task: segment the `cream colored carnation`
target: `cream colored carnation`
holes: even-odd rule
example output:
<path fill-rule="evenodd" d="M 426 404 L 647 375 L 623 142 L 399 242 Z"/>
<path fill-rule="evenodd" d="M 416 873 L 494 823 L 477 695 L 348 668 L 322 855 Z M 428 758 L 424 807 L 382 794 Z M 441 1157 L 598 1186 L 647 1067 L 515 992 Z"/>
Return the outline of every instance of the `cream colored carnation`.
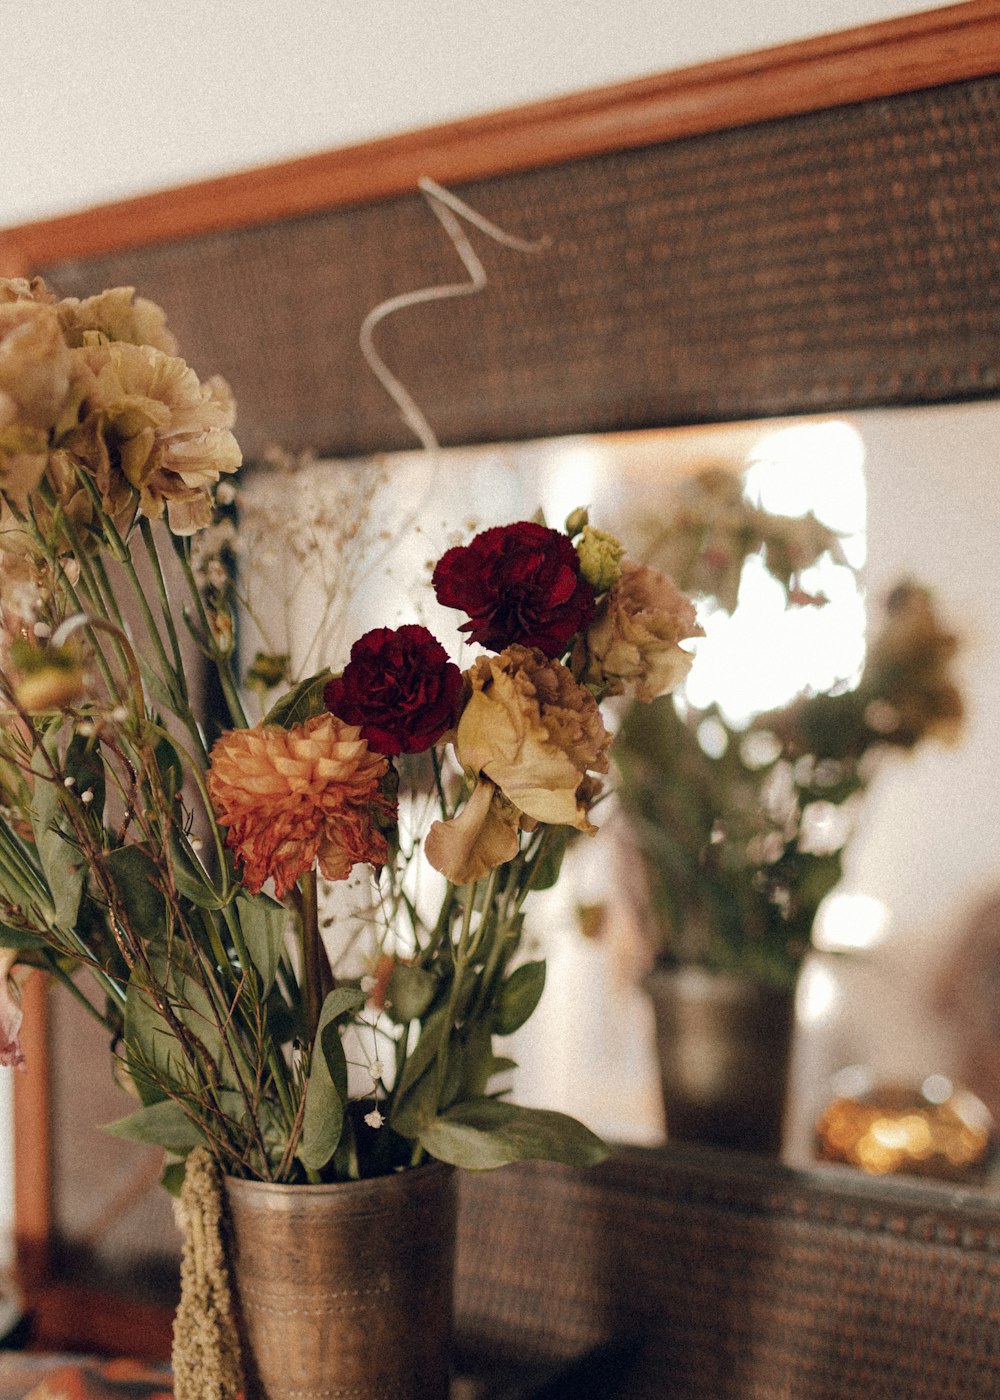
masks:
<path fill-rule="evenodd" d="M 540 822 L 569 825 L 585 831 L 593 830 L 579 792 L 587 772 L 607 772 L 610 738 L 595 700 L 559 661 L 547 659 L 539 650 L 512 645 L 497 656 L 481 657 L 466 675 L 472 690 L 458 724 L 455 745 L 459 760 L 468 771 L 488 777 L 521 813 Z"/>
<path fill-rule="evenodd" d="M 85 299 L 65 298 L 58 304 L 58 312 L 67 343 L 74 347 L 84 345 L 88 333 L 95 332 L 109 340 L 150 346 L 169 355 L 177 354 L 176 338 L 167 330 L 165 313 L 157 304 L 144 298 L 136 298 L 133 287 L 116 287 Z"/>
<path fill-rule="evenodd" d="M 46 467 L 50 432 L 69 394 L 72 364 L 71 353 L 64 343 L 56 310 L 49 304 L 12 294 L 0 304 L 0 487 L 22 505 L 37 486 Z"/>
<path fill-rule="evenodd" d="M 55 297 L 47 288 L 42 278 L 35 277 L 29 280 L 25 278 L 0 278 L 0 306 L 17 301 L 31 301 L 45 303 L 55 302 Z"/>
<path fill-rule="evenodd" d="M 621 578 L 602 603 L 586 637 L 586 680 L 615 693 L 629 693 L 646 703 L 673 689 L 687 674 L 694 658 L 678 644 L 685 639 L 703 635 L 703 629 L 696 623 L 694 606 L 668 577 L 651 568 L 625 560 Z"/>
<path fill-rule="evenodd" d="M 46 430 L 52 426 L 65 400 L 69 387 L 72 355 L 63 340 L 57 314 L 52 306 L 31 301 L 13 301 L 0 306 L 0 423 L 6 425 L 18 420 L 33 427 Z"/>
<path fill-rule="evenodd" d="M 92 471 L 108 512 L 117 514 L 133 488 L 139 495 L 139 512 L 149 518 L 158 519 L 166 509 L 169 526 L 175 534 L 189 535 L 211 522 L 211 490 L 221 474 L 237 471 L 241 461 L 240 449 L 230 430 L 235 416 L 232 397 L 223 380 L 215 378 L 203 384 L 184 361 L 150 346 L 101 341 L 87 344 L 73 353 L 89 378 L 81 406 L 81 423 L 61 443 Z"/>

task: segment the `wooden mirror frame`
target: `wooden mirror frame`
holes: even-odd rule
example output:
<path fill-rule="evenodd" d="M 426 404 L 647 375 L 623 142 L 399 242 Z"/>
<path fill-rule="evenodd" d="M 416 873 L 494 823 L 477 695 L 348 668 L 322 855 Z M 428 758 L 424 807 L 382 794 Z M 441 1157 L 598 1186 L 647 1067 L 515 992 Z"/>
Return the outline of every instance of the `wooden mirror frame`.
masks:
<path fill-rule="evenodd" d="M 865 107 L 907 93 L 929 109 L 940 87 L 1000 76 L 1000 0 L 974 1 L 743 56 L 197 183 L 0 232 L 0 275 L 20 276 L 129 256 L 155 247 L 310 218 L 325 211 L 371 208 L 413 192 L 421 175 L 452 188 L 542 171 L 622 153 L 664 150 L 679 142 L 814 114 Z M 38 977 L 25 987 L 25 1041 L 32 1072 L 15 1078 L 16 1234 L 21 1269 L 43 1321 L 43 1339 L 72 1345 L 75 1321 L 85 1318 L 92 1342 L 121 1349 L 152 1329 L 159 1349 L 166 1334 L 164 1318 L 133 1309 L 132 1322 L 120 1310 L 101 1338 L 99 1309 L 91 1309 L 85 1289 L 61 1287 L 48 1271 L 47 1248 L 53 1229 L 46 997 Z M 1000 369 L 1000 333 L 995 320 L 976 350 L 979 362 Z M 979 396 L 998 392 L 982 374 L 957 392 Z M 762 395 L 760 415 L 774 411 Z"/>

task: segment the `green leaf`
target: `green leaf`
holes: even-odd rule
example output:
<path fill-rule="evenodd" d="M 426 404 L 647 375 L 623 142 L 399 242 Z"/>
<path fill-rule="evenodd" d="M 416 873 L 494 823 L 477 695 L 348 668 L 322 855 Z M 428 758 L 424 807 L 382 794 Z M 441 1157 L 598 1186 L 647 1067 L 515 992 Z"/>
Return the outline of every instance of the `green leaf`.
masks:
<path fill-rule="evenodd" d="M 323 1026 L 364 1004 L 366 995 L 359 987 L 345 985 L 331 991 L 325 999 L 321 1010 L 318 1033 L 322 1033 Z"/>
<path fill-rule="evenodd" d="M 212 882 L 207 872 L 182 836 L 176 829 L 170 834 L 170 852 L 171 866 L 178 893 L 199 909 L 216 910 L 223 908 L 228 901 L 228 897 L 222 897 Z"/>
<path fill-rule="evenodd" d="M 59 791 L 57 783 L 52 777 L 50 768 L 43 755 L 52 747 L 46 744 L 43 748 L 36 749 L 32 756 L 31 768 L 35 778 L 32 794 L 31 813 L 31 822 L 36 842 L 39 837 L 56 825 L 59 811 Z"/>
<path fill-rule="evenodd" d="M 385 1009 L 393 1021 L 400 1024 L 422 1017 L 433 1001 L 439 986 L 439 979 L 426 969 L 397 962 L 393 968 L 386 990 Z"/>
<path fill-rule="evenodd" d="M 130 1074 L 143 1105 L 149 1105 L 165 1099 L 164 1083 L 180 1090 L 188 1082 L 187 1060 L 169 1025 L 134 980 L 130 980 L 126 995 L 125 1022 L 125 1056 Z"/>
<path fill-rule="evenodd" d="M 186 1157 L 178 1159 L 168 1153 L 165 1157 L 160 1179 L 161 1184 L 170 1195 L 175 1198 L 180 1197 L 186 1173 Z"/>
<path fill-rule="evenodd" d="M 67 748 L 64 767 L 66 775 L 73 777 L 77 794 L 90 790 L 94 796 L 89 805 L 90 812 L 99 818 L 103 816 L 105 801 L 105 770 L 100 748 L 93 739 L 85 739 L 75 733 Z"/>
<path fill-rule="evenodd" d="M 160 1146 L 171 1152 L 183 1155 L 205 1141 L 202 1134 L 177 1101 L 165 1099 L 146 1106 L 127 1116 L 106 1125 L 103 1130 L 123 1139 Z"/>
<path fill-rule="evenodd" d="M 161 735 L 155 745 L 153 755 L 166 795 L 171 796 L 181 791 L 184 783 L 184 771 L 182 759 L 176 746 L 165 736 Z M 169 709 L 173 709 L 172 704 Z"/>
<path fill-rule="evenodd" d="M 171 1026 L 152 1001 L 142 974 L 134 968 L 126 994 L 125 1041 L 127 1063 L 143 1103 L 148 1104 L 166 1098 L 166 1088 L 180 1093 L 190 1088 L 192 1067 Z M 165 941 L 161 939 L 149 944 L 148 953 L 153 983 L 166 991 L 173 1013 L 219 1069 L 223 1080 L 230 1066 L 223 1056 L 222 1033 L 214 1010 L 189 954 L 175 941 L 168 954 Z"/>
<path fill-rule="evenodd" d="M 43 938 L 31 933 L 12 928 L 4 924 L 0 924 L 0 948 L 33 949 L 45 948 L 49 946 Z"/>
<path fill-rule="evenodd" d="M 493 1066 L 492 1035 L 489 1025 L 481 1021 L 475 1021 L 454 1036 L 449 1049 L 447 1068 L 440 1106 L 484 1097 Z"/>
<path fill-rule="evenodd" d="M 250 897 L 241 895 L 236 898 L 236 908 L 247 949 L 261 980 L 261 997 L 267 997 L 274 983 L 288 923 L 288 912 L 283 906 L 264 896 Z"/>
<path fill-rule="evenodd" d="M 78 848 L 66 838 L 66 821 L 61 808 L 59 783 L 53 778 L 44 753 L 48 753 L 59 767 L 57 735 L 47 734 L 43 747 L 35 751 L 31 762 L 35 778 L 30 815 L 37 857 L 50 895 L 52 924 L 61 927 L 72 927 L 76 919 L 86 877 L 86 864 Z"/>
<path fill-rule="evenodd" d="M 433 1063 L 440 1050 L 448 1025 L 445 1007 L 441 1007 L 424 1022 L 416 1045 L 408 1057 L 402 1074 L 394 1092 L 394 1103 L 400 1105 Z"/>
<path fill-rule="evenodd" d="M 332 675 L 328 668 L 317 675 L 301 681 L 290 691 L 278 700 L 265 717 L 263 723 L 292 728 L 324 711 L 323 692 Z"/>
<path fill-rule="evenodd" d="M 175 712 L 178 702 L 177 698 L 163 679 L 152 666 L 147 665 L 143 669 L 143 680 L 144 688 L 147 698 L 156 711 L 169 713 Z"/>
<path fill-rule="evenodd" d="M 535 1011 L 544 989 L 546 973 L 545 961 L 525 962 L 515 969 L 502 987 L 497 1003 L 495 1023 L 496 1032 L 501 1035 L 509 1035 L 521 1027 Z"/>
<path fill-rule="evenodd" d="M 53 923 L 60 928 L 72 928 L 76 922 L 87 874 L 86 861 L 78 848 L 53 828 L 37 837 L 36 847 L 53 903 Z"/>
<path fill-rule="evenodd" d="M 539 891 L 553 887 L 558 881 L 567 846 L 568 831 L 550 828 L 547 848 L 538 861 L 531 885 L 532 890 Z"/>
<path fill-rule="evenodd" d="M 347 1092 L 347 1066 L 338 1024 L 340 1018 L 364 1003 L 364 994 L 357 988 L 342 987 L 329 993 L 322 1007 L 312 1054 L 310 1073 L 305 1095 L 302 1134 L 297 1151 L 298 1158 L 308 1170 L 320 1171 L 334 1154 L 341 1136 Z"/>
<path fill-rule="evenodd" d="M 437 1058 L 441 1052 L 446 1033 L 450 1030 L 446 1007 L 442 1006 L 432 1013 L 423 1025 L 416 1045 L 408 1057 L 392 1096 L 391 1125 L 400 1136 L 416 1141 L 422 1127 L 433 1118 L 438 1108 L 436 1075 L 435 1071 Z"/>
<path fill-rule="evenodd" d="M 544 1110 L 525 1108 L 493 1099 L 481 1099 L 457 1105 L 431 1121 L 420 1133 L 419 1142 L 431 1156 L 459 1167 L 474 1170 L 492 1169 L 520 1160 L 551 1160 L 574 1166 L 588 1166 L 602 1161 L 608 1150 L 598 1137 L 576 1120 L 564 1114 Z"/>
<path fill-rule="evenodd" d="M 105 868 L 114 884 L 133 932 L 151 939 L 163 932 L 166 926 L 166 901 L 158 885 L 158 870 L 155 862 L 145 849 L 138 845 L 127 845 L 108 852 L 103 858 Z"/>

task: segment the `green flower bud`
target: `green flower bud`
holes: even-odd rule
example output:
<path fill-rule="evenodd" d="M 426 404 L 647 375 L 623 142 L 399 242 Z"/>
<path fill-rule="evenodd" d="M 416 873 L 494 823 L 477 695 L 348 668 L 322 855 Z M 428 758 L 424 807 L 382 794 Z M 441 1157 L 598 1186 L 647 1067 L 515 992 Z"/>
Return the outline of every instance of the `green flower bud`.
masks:
<path fill-rule="evenodd" d="M 604 593 L 621 577 L 622 567 L 623 547 L 618 539 L 612 534 L 584 524 L 581 540 L 577 543 L 577 551 L 581 572 L 597 593 Z"/>

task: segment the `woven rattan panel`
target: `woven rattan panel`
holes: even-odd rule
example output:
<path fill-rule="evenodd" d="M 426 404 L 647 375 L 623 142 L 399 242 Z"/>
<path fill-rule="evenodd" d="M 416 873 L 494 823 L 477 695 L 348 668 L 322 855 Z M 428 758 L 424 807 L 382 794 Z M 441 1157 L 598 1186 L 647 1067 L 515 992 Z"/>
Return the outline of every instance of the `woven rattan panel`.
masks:
<path fill-rule="evenodd" d="M 919 402 L 996 393 L 1000 378 L 1000 78 L 988 78 L 478 183 L 459 193 L 499 224 L 526 236 L 549 235 L 552 245 L 537 257 L 501 250 L 474 235 L 491 277 L 484 295 L 408 309 L 380 328 L 378 344 L 446 443 L 505 440 L 577 431 L 733 419 L 849 406 Z M 82 294 L 126 282 L 165 305 L 186 355 L 200 372 L 222 372 L 237 391 L 243 449 L 253 455 L 272 442 L 345 454 L 414 444 L 359 355 L 356 335 L 364 314 L 385 297 L 462 275 L 454 252 L 422 198 L 416 196 L 41 270 L 61 292 Z"/>
<path fill-rule="evenodd" d="M 572 1356 L 611 1338 L 638 1334 L 645 1341 L 614 1387 L 586 1393 L 696 1400 L 853 1400 L 865 1394 L 886 1400 L 976 1400 L 1000 1393 L 1000 1204 L 991 1198 L 896 1183 L 887 1187 L 850 1174 L 812 1178 L 749 1159 L 695 1152 L 629 1149 L 591 1173 L 535 1164 L 462 1179 L 458 1290 L 460 1329 L 483 1347 L 526 1356 Z"/>

